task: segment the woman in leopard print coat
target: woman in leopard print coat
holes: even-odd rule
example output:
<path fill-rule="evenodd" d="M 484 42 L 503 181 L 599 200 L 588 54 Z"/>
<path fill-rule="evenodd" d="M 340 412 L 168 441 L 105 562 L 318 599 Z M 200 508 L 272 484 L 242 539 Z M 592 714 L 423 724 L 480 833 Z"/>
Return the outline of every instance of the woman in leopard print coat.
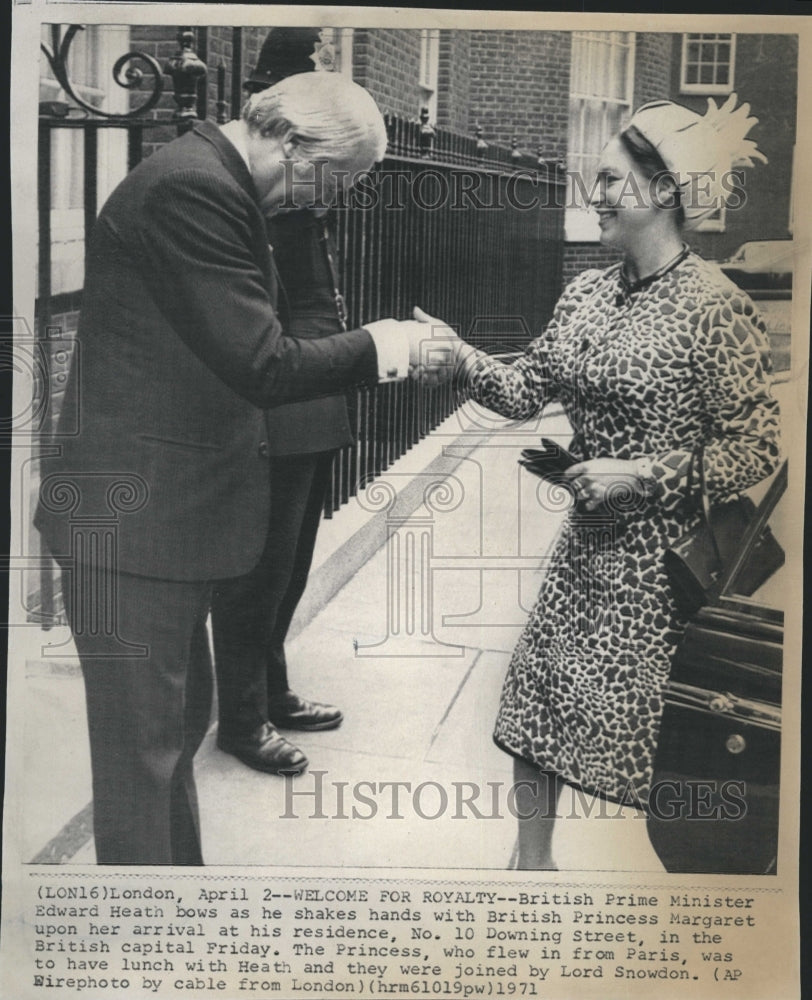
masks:
<path fill-rule="evenodd" d="M 512 420 L 533 416 L 554 400 L 562 405 L 575 432 L 569 449 L 580 461 L 567 472 L 577 500 L 560 534 L 536 604 L 514 652 L 504 685 L 493 738 L 515 758 L 518 815 L 533 816 L 519 823 L 519 868 L 554 868 L 551 847 L 555 807 L 563 782 L 629 805 L 645 806 L 671 659 L 686 623 L 676 610 L 663 564 L 663 553 L 697 522 L 685 488 L 692 453 L 703 444 L 708 491 L 717 498 L 745 490 L 772 473 L 779 458 L 779 415 L 768 385 L 771 367 L 765 330 L 751 301 L 714 266 L 689 251 L 682 241 L 682 229 L 699 214 L 687 205 L 675 171 L 641 129 L 632 127 L 610 142 L 602 154 L 592 207 L 598 212 L 602 243 L 622 250 L 623 263 L 582 273 L 563 292 L 547 330 L 514 364 L 504 364 L 453 339 L 458 369 L 466 375 L 472 398 Z M 662 121 L 662 108 L 655 119 L 639 112 L 631 123 Z"/>

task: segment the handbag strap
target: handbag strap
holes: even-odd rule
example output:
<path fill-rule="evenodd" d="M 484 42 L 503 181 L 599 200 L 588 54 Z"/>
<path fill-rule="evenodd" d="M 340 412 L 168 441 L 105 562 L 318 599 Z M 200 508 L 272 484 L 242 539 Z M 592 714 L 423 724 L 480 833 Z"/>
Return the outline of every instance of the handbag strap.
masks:
<path fill-rule="evenodd" d="M 723 572 L 718 585 L 717 594 L 723 593 L 735 579 L 761 535 L 768 520 L 779 500 L 787 488 L 788 480 L 788 460 L 785 459 L 745 532 L 738 554 L 728 567 L 723 567 Z"/>
<path fill-rule="evenodd" d="M 701 511 L 705 521 L 714 550 L 717 562 L 721 565 L 722 561 L 721 555 L 713 528 L 711 516 L 711 506 L 706 484 L 704 455 L 705 447 L 703 442 L 693 453 L 689 474 L 691 481 L 690 490 L 692 483 L 694 470 L 696 467 L 699 488 Z"/>

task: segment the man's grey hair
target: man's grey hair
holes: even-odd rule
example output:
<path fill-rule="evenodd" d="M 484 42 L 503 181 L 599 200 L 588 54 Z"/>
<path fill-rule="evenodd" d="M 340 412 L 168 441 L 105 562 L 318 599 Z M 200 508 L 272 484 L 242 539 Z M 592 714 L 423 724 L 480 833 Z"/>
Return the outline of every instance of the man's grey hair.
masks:
<path fill-rule="evenodd" d="M 345 160 L 364 154 L 374 163 L 383 158 L 387 142 L 386 128 L 381 114 L 369 92 L 343 75 L 331 72 L 307 72 L 290 76 L 273 86 L 252 96 L 243 107 L 242 116 L 250 131 L 269 137 L 279 137 L 290 131 L 295 137 L 301 151 L 306 157 Z"/>

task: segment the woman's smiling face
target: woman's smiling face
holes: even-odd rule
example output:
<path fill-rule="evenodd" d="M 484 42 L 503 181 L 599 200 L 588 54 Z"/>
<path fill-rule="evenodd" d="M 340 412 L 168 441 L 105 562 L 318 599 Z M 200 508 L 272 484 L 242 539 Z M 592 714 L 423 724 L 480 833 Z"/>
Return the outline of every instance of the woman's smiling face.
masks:
<path fill-rule="evenodd" d="M 657 193 L 651 178 L 641 171 L 618 137 L 609 142 L 601 154 L 590 205 L 598 214 L 602 243 L 623 250 L 632 249 L 647 232 L 663 209 L 657 201 Z"/>

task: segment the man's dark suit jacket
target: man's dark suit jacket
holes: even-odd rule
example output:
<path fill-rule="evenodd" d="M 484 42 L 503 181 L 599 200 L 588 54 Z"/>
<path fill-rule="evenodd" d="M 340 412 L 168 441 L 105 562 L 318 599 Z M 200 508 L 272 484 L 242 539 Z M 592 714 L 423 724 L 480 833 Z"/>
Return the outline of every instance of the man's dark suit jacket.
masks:
<path fill-rule="evenodd" d="M 202 123 L 137 166 L 115 190 L 101 212 L 90 241 L 76 362 L 72 366 L 63 412 L 79 407 L 79 434 L 57 438 L 62 455 L 43 461 L 41 499 L 35 520 L 55 556 L 71 556 L 70 524 L 57 482 L 72 479 L 82 501 L 71 513 L 92 518 L 107 512 L 110 482 L 127 473 L 139 475 L 149 489 L 146 503 L 119 515 L 117 564 L 119 571 L 174 580 L 212 579 L 243 575 L 256 565 L 264 545 L 269 515 L 269 448 L 264 409 L 293 400 L 334 394 L 353 384 L 377 381 L 377 357 L 371 336 L 362 329 L 314 340 L 286 338 L 276 312 L 277 285 L 263 217 L 248 169 L 235 148 L 214 125 Z"/>
<path fill-rule="evenodd" d="M 322 223 L 307 209 L 282 213 L 268 221 L 268 231 L 276 265 L 282 284 L 282 299 L 288 306 L 283 326 L 290 336 L 309 339 L 322 337 L 339 332 L 341 328 L 334 296 L 334 279 L 327 261 Z M 281 456 L 331 451 L 353 442 L 346 396 L 342 394 L 282 405 L 268 412 L 268 440 L 272 455 Z M 335 249 L 330 240 L 330 248 L 335 260 Z"/>

